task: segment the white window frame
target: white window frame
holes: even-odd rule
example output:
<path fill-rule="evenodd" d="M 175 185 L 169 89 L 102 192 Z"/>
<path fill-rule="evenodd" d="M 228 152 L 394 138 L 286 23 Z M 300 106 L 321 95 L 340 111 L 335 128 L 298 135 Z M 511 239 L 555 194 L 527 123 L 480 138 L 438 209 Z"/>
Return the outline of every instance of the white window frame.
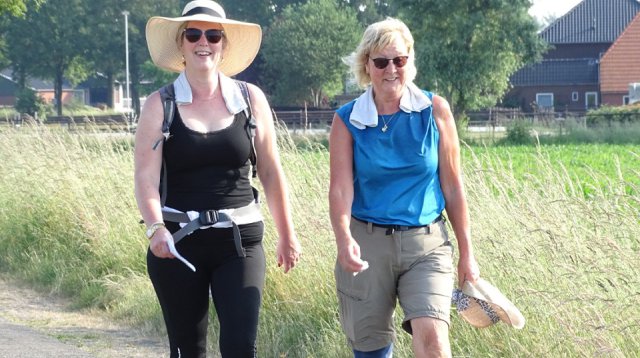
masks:
<path fill-rule="evenodd" d="M 598 92 L 593 91 L 591 92 L 585 92 L 585 109 L 596 108 L 598 108 Z M 589 98 L 590 96 L 594 96 L 595 100 L 594 106 L 593 107 L 589 107 Z"/>
<path fill-rule="evenodd" d="M 573 91 L 572 94 L 572 100 L 573 102 L 577 102 L 579 99 L 579 92 L 575 91 Z"/>
<path fill-rule="evenodd" d="M 553 108 L 554 106 L 554 94 L 552 93 L 536 93 L 536 102 L 539 108 Z M 550 97 L 551 105 L 549 106 L 541 106 L 540 103 L 540 98 L 544 96 L 548 96 Z"/>

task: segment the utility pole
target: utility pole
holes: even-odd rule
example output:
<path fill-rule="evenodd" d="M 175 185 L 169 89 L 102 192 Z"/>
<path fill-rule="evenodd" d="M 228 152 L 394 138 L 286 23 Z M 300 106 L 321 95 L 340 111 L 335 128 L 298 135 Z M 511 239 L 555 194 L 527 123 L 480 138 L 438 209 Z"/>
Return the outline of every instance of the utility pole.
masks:
<path fill-rule="evenodd" d="M 132 108 L 131 107 L 130 89 L 129 70 L 129 58 L 128 35 L 128 18 L 129 12 L 125 10 L 121 13 L 125 16 L 125 41 L 126 63 L 126 97 L 125 102 L 128 109 Z"/>

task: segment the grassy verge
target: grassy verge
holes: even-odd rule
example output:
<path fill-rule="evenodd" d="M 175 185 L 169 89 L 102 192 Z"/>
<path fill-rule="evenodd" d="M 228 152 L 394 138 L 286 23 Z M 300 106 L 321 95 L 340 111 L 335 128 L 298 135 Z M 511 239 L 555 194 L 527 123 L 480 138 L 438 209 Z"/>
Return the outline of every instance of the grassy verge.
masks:
<path fill-rule="evenodd" d="M 640 146 L 613 146 L 591 147 L 569 145 L 522 150 L 518 147 L 464 148 L 464 171 L 471 212 L 473 239 L 483 275 L 515 302 L 527 319 L 527 326 L 518 332 L 501 324 L 484 330 L 473 329 L 453 314 L 452 341 L 455 356 L 632 356 L 640 350 L 640 242 L 638 174 Z M 18 129 L 2 129 L 0 137 L 0 270 L 38 286 L 73 298 L 78 306 L 102 307 L 116 318 L 160 332 L 163 328 L 160 311 L 145 271 L 146 243 L 133 196 L 133 166 L 131 137 L 22 127 Z M 300 152 L 289 138 L 282 137 L 282 159 L 291 185 L 295 225 L 304 249 L 304 262 L 290 274 L 285 275 L 275 265 L 275 230 L 268 220 L 265 242 L 268 270 L 258 348 L 263 357 L 346 357 L 350 355 L 339 327 L 333 275 L 335 250 L 328 217 L 328 156 L 326 149 L 309 144 Z M 400 333 L 396 347 L 396 357 L 411 357 L 409 336 Z M 568 159 L 577 152 L 585 154 L 577 159 Z M 216 346 L 214 323 L 211 345 Z"/>

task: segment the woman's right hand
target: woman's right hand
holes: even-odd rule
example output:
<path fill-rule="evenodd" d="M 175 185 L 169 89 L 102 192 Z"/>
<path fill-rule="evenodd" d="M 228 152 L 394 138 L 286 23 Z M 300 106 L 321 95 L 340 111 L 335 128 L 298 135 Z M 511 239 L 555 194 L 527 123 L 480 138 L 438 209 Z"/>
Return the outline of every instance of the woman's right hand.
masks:
<path fill-rule="evenodd" d="M 176 258 L 170 251 L 168 241 L 173 239 L 171 233 L 164 227 L 160 227 L 154 234 L 151 238 L 149 246 L 151 251 L 156 257 L 161 258 Z"/>
<path fill-rule="evenodd" d="M 363 271 L 368 265 L 361 259 L 360 252 L 360 248 L 357 242 L 351 237 L 337 244 L 337 251 L 338 261 L 344 271 L 356 273 Z"/>

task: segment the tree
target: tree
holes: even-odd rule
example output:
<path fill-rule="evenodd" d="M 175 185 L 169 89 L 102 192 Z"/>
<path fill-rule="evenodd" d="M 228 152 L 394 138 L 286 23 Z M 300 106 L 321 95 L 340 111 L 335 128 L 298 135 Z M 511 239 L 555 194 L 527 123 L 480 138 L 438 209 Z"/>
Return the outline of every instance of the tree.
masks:
<path fill-rule="evenodd" d="M 156 66 L 149 58 L 140 68 L 141 77 L 145 79 L 144 84 L 141 83 L 137 84 L 138 91 L 141 95 L 145 96 L 165 85 L 174 82 L 177 76 L 175 73 L 167 71 Z"/>
<path fill-rule="evenodd" d="M 259 24 L 265 29 L 269 27 L 274 18 L 280 14 L 287 6 L 301 4 L 306 2 L 306 0 L 245 0 L 241 1 L 235 0 L 221 0 L 218 1 L 225 10 L 227 18 L 243 21 L 251 22 Z"/>
<path fill-rule="evenodd" d="M 150 59 L 144 34 L 146 22 L 151 16 L 179 16 L 181 0 L 167 0 L 160 2 L 153 0 L 48 0 L 38 11 L 29 8 L 22 18 L 0 18 L 3 36 L 0 40 L 0 48 L 3 48 L 2 39 L 6 40 L 6 47 L 12 50 L 6 54 L 20 85 L 24 86 L 27 76 L 55 80 L 56 104 L 61 103 L 62 80 L 69 80 L 73 85 L 85 79 L 88 75 L 100 72 L 106 76 L 106 88 L 112 88 L 116 79 L 125 80 L 125 47 L 124 18 L 122 11 L 129 10 L 129 47 L 131 94 L 134 110 L 139 113 L 139 103 L 137 84 L 142 81 L 143 66 Z M 43 0 L 24 0 L 34 2 L 43 2 Z M 0 64 L 5 64 L 2 57 L 0 55 Z M 59 105 L 58 114 L 62 113 Z"/>
<path fill-rule="evenodd" d="M 287 6 L 282 13 L 272 24 L 264 39 L 263 52 L 265 75 L 271 87 L 275 103 L 286 104 L 301 103 L 310 99 L 314 106 L 318 107 L 324 95 L 332 95 L 338 93 L 343 85 L 343 77 L 347 70 L 341 59 L 355 49 L 361 30 L 355 13 L 352 9 L 339 6 L 335 0 L 310 0 L 307 4 Z"/>
<path fill-rule="evenodd" d="M 22 16 L 26 13 L 28 5 L 32 5 L 36 10 L 45 0 L 0 0 L 0 13 L 8 13 L 13 16 Z"/>
<path fill-rule="evenodd" d="M 394 10 L 390 1 L 374 0 L 342 0 L 356 10 L 359 22 L 366 27 L 372 23 L 382 20 L 388 16 L 393 16 Z"/>
<path fill-rule="evenodd" d="M 132 107 L 136 114 L 140 114 L 140 91 L 139 84 L 145 80 L 144 76 L 145 72 L 145 64 L 150 61 L 150 57 L 146 41 L 145 32 L 146 24 L 149 18 L 153 16 L 158 16 L 175 17 L 179 16 L 186 1 L 182 0 L 166 0 L 162 1 L 152 0 L 129 0 L 124 2 L 128 8 L 122 8 L 130 11 L 129 20 L 129 52 L 131 91 Z M 169 74 L 168 77 L 174 78 L 178 76 L 165 71 Z M 121 44 L 124 47 L 124 38 Z"/>
<path fill-rule="evenodd" d="M 23 18 L 14 19 L 9 26 L 6 39 L 8 47 L 12 49 L 7 55 L 14 67 L 22 86 L 27 75 L 30 75 L 45 79 L 54 80 L 55 103 L 58 115 L 62 115 L 62 81 L 66 79 L 75 84 L 85 79 L 88 73 L 88 63 L 84 58 L 88 31 L 85 22 L 87 16 L 81 0 L 49 0 L 37 11 L 28 9 Z"/>
<path fill-rule="evenodd" d="M 3 69 L 10 65 L 10 61 L 6 56 L 8 49 L 6 41 L 6 32 L 9 25 L 11 23 L 12 17 L 23 17 L 27 9 L 27 6 L 31 5 L 35 10 L 46 0 L 0 0 L 0 13 L 10 15 L 0 17 L 0 69 Z"/>
<path fill-rule="evenodd" d="M 88 13 L 93 14 L 88 20 L 92 38 L 91 49 L 87 56 L 92 63 L 94 72 L 100 72 L 105 76 L 105 87 L 113 88 L 116 79 L 124 83 L 126 79 L 125 27 L 123 11 L 128 11 L 128 23 L 130 80 L 129 87 L 131 92 L 132 104 L 135 113 L 139 113 L 139 99 L 140 91 L 139 87 L 144 75 L 143 67 L 150 61 L 144 34 L 146 21 L 152 16 L 177 16 L 179 8 L 178 0 L 158 2 L 154 0 L 111 0 L 89 1 L 85 0 Z M 112 97 L 109 102 L 109 106 L 113 107 L 114 101 Z M 166 76 L 176 77 L 165 70 Z M 113 91 L 109 91 L 110 96 Z"/>
<path fill-rule="evenodd" d="M 267 32 L 273 20 L 289 5 L 293 5 L 306 2 L 306 0 L 245 0 L 241 1 L 235 0 L 220 0 L 219 2 L 225 10 L 227 18 L 255 23 L 261 25 L 263 33 Z M 256 58 L 249 67 L 234 77 L 239 80 L 260 84 L 264 82 L 261 70 L 264 63 L 264 57 L 262 52 L 259 52 Z"/>
<path fill-rule="evenodd" d="M 467 110 L 480 108 L 494 105 L 504 94 L 508 88 L 509 77 L 525 64 L 537 60 L 546 47 L 536 33 L 537 26 L 535 21 L 527 12 L 530 5 L 530 0 L 427 0 L 420 2 L 405 0 L 394 0 L 400 12 L 400 17 L 406 21 L 414 36 L 418 69 L 417 83 L 425 85 L 438 92 L 448 99 L 456 116 L 463 115 Z"/>

